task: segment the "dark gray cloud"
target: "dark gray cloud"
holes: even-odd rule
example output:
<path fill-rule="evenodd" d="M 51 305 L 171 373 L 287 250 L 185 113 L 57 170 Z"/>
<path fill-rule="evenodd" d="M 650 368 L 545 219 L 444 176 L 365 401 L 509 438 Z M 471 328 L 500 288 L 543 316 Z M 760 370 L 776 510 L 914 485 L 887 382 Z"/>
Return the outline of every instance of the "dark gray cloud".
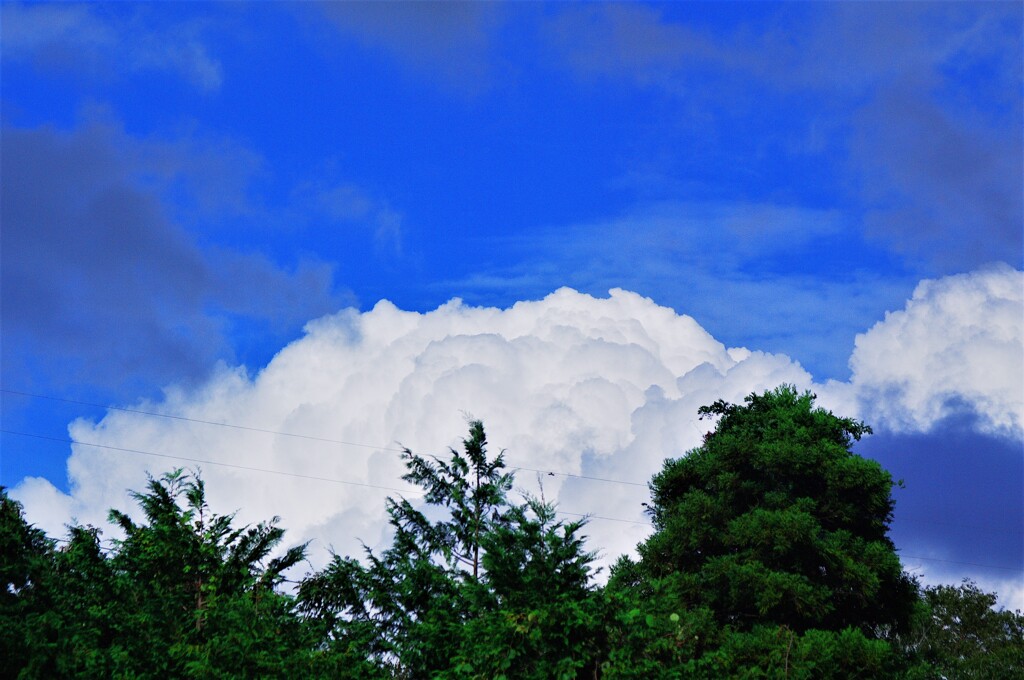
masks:
<path fill-rule="evenodd" d="M 319 4 L 319 8 L 337 30 L 358 40 L 368 47 L 382 49 L 416 71 L 439 79 L 445 86 L 466 94 L 475 94 L 490 87 L 494 58 L 492 47 L 493 33 L 503 20 L 505 9 L 497 3 L 443 2 L 427 0 L 380 3 L 368 2 L 327 2 Z"/>
<path fill-rule="evenodd" d="M 834 48 L 857 54 L 856 70 L 872 78 L 865 81 L 867 97 L 851 118 L 850 170 L 866 203 L 866 233 L 910 257 L 924 260 L 941 274 L 1003 260 L 1020 267 L 1024 255 L 1024 116 L 1020 94 L 1024 61 L 1024 10 L 1019 3 L 994 3 L 922 5 L 904 4 L 885 5 L 881 12 L 843 6 L 834 23 L 842 28 Z M 859 35 L 865 46 L 855 50 Z"/>
<path fill-rule="evenodd" d="M 853 142 L 853 170 L 858 175 L 867 203 L 866 227 L 870 235 L 892 245 L 898 252 L 931 261 L 940 271 L 951 272 L 1001 259 L 1020 267 L 1024 253 L 1024 208 L 1021 188 L 1024 184 L 1024 140 L 1019 125 L 995 126 L 961 118 L 939 104 L 924 90 L 893 86 L 860 111 L 855 118 L 857 130 Z"/>
<path fill-rule="evenodd" d="M 175 178 L 198 162 L 188 152 L 191 142 L 172 155 L 173 142 L 149 143 L 130 137 L 113 125 L 93 122 L 67 133 L 47 127 L 28 129 L 5 127 L 2 138 L 4 177 L 0 206 L 2 221 L 3 360 L 6 385 L 31 375 L 63 385 L 85 380 L 107 388 L 149 387 L 205 374 L 217 358 L 232 359 L 231 327 L 238 323 L 259 323 L 273 333 L 292 332 L 306 320 L 341 306 L 348 299 L 334 291 L 331 266 L 303 260 L 288 270 L 259 254 L 240 252 L 229 247 L 201 247 L 170 213 L 163 196 L 167 192 L 190 195 L 197 210 L 205 203 Z M 225 211 L 227 205 L 217 204 L 210 209 Z"/>
<path fill-rule="evenodd" d="M 1020 441 L 978 434 L 971 412 L 964 411 L 941 422 L 926 434 L 896 434 L 881 432 L 866 438 L 858 445 L 857 452 L 878 461 L 892 473 L 894 478 L 904 480 L 906 488 L 893 490 L 897 501 L 892 536 L 903 554 L 903 564 L 918 567 L 930 581 L 957 581 L 966 576 L 993 581 L 1019 582 L 1024 574 L 1024 461 Z"/>
<path fill-rule="evenodd" d="M 635 3 L 609 3 L 567 6 L 547 19 L 541 32 L 549 49 L 580 75 L 641 84 L 688 96 L 734 94 L 726 80 L 737 80 L 746 87 L 755 80 L 782 91 L 808 89 L 843 100 L 862 97 L 885 85 L 908 79 L 957 84 L 974 66 L 992 65 L 983 96 L 1010 104 L 1018 101 L 1012 86 L 1019 83 L 1022 9 L 1011 3 L 831 3 L 776 6 L 716 29 L 688 19 L 686 8 Z M 716 87 L 695 89 L 694 82 L 707 83 L 709 76 Z"/>
<path fill-rule="evenodd" d="M 721 65 L 730 58 L 728 51 L 714 39 L 684 24 L 668 22 L 656 7 L 637 4 L 607 3 L 603 4 L 573 6 L 552 18 L 543 29 L 546 39 L 579 74 L 592 78 L 602 77 L 625 78 L 641 85 L 657 87 L 679 94 L 687 93 L 687 74 L 696 68 Z"/>
<path fill-rule="evenodd" d="M 772 147 L 796 157 L 835 149 L 847 156 L 841 189 L 864 214 L 863 231 L 930 274 L 969 269 L 993 260 L 1005 260 L 1018 267 L 1024 258 L 1022 192 L 1024 181 L 1024 117 L 1020 95 L 1024 57 L 1023 10 L 1019 3 L 827 3 L 783 6 L 728 29 L 715 31 L 651 6 L 618 4 L 569 7 L 551 19 L 544 33 L 555 55 L 581 78 L 656 90 L 679 101 L 679 126 L 698 126 L 694 138 L 722 135 L 737 110 L 754 115 L 768 97 L 775 107 L 792 107 L 783 124 L 766 126 L 767 134 L 778 138 Z M 736 163 L 749 163 L 751 158 L 737 157 Z"/>

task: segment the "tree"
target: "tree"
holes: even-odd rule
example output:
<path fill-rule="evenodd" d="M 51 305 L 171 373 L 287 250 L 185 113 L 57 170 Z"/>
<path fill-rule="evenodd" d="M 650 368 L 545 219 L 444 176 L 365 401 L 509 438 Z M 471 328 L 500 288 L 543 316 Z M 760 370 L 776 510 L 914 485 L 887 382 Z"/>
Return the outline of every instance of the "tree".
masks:
<path fill-rule="evenodd" d="M 8 497 L 5 487 L 0 487 L 0 677 L 15 677 L 29 661 L 29 637 L 26 623 L 29 618 L 46 609 L 48 598 L 48 587 L 51 581 L 54 544 L 44 533 L 26 522 L 21 504 Z"/>
<path fill-rule="evenodd" d="M 0 578 L 3 588 L 0 598 L 0 677 L 48 678 L 53 677 L 110 677 L 108 615 L 113 600 L 110 596 L 111 574 L 106 560 L 100 549 L 98 531 L 90 527 L 73 527 L 59 549 L 56 540 L 46 537 L 42 531 L 27 524 L 20 505 L 0 489 Z"/>
<path fill-rule="evenodd" d="M 293 664 L 302 665 L 302 627 L 289 598 L 275 591 L 285 572 L 304 558 L 306 545 L 292 547 L 276 558 L 269 557 L 285 535 L 276 518 L 253 526 L 234 528 L 234 515 L 214 515 L 207 504 L 204 481 L 178 470 L 159 479 L 150 479 L 147 493 L 132 493 L 144 513 L 146 523 L 137 524 L 123 512 L 112 510 L 109 517 L 126 533 L 110 560 L 121 602 L 127 604 L 118 625 L 122 634 L 117 642 L 131 660 L 147 674 L 176 675 L 201 675 L 207 677 L 285 675 Z"/>
<path fill-rule="evenodd" d="M 780 645 L 789 651 L 781 664 L 789 673 L 794 648 L 822 649 L 823 636 L 863 649 L 878 660 L 879 674 L 890 661 L 876 655 L 886 649 L 872 642 L 908 628 L 917 586 L 905 575 L 887 532 L 892 517 L 891 476 L 876 463 L 851 453 L 852 443 L 871 431 L 865 424 L 814 407 L 815 396 L 784 385 L 775 390 L 746 397 L 744 406 L 718 401 L 697 411 L 701 417 L 718 418 L 715 430 L 684 457 L 668 461 L 651 482 L 653 535 L 639 546 L 640 561 L 621 560 L 613 571 L 610 589 L 651 622 L 651 632 L 633 641 L 633 652 L 658 664 L 698 658 L 745 639 L 764 660 Z M 781 642 L 768 644 L 774 634 Z M 783 642 L 792 633 L 798 638 Z"/>
<path fill-rule="evenodd" d="M 984 592 L 973 582 L 966 580 L 959 586 L 942 585 L 925 588 L 921 594 L 922 609 L 909 635 L 905 637 L 907 644 L 906 653 L 920 661 L 912 676 L 923 678 L 952 678 L 998 680 L 1019 678 L 1024 667 L 1024 616 L 1018 611 L 996 610 L 996 595 Z"/>
<path fill-rule="evenodd" d="M 554 507 L 544 501 L 528 497 L 526 503 L 509 508 L 506 522 L 484 535 L 483 581 L 466 588 L 472 614 L 463 627 L 460 648 L 453 665 L 459 676 L 477 678 L 511 678 L 534 679 L 594 677 L 605 648 L 604 620 L 607 610 L 605 598 L 592 584 L 594 554 L 583 550 L 584 537 L 578 532 L 586 525 L 584 520 L 565 523 L 557 521 Z"/>
<path fill-rule="evenodd" d="M 472 421 L 468 438 L 463 440 L 463 453 L 450 449 L 450 461 L 424 459 L 405 448 L 402 455 L 408 470 L 403 479 L 424 487 L 426 503 L 447 509 L 448 518 L 432 522 L 406 499 L 385 501 L 390 524 L 394 532 L 393 545 L 378 556 L 366 548 L 366 566 L 354 558 L 335 556 L 324 570 L 307 578 L 299 591 L 305 612 L 320 623 L 331 648 L 365 658 L 382 674 L 393 673 L 401 677 L 427 677 L 448 665 L 457 652 L 461 626 L 471 616 L 460 586 L 479 579 L 482 537 L 505 520 L 506 495 L 512 484 L 512 476 L 503 472 L 503 455 L 488 459 L 483 423 Z"/>
<path fill-rule="evenodd" d="M 126 536 L 107 551 L 102 548 L 97 528 L 72 526 L 67 542 L 58 550 L 47 553 L 49 560 L 22 621 L 27 653 L 19 660 L 20 668 L 4 677 L 283 677 L 318 674 L 317 658 L 307 627 L 295 612 L 293 599 L 277 591 L 283 572 L 304 558 L 305 545 L 292 548 L 275 558 L 269 557 L 284 535 L 275 520 L 250 527 L 233 528 L 233 515 L 216 515 L 208 508 L 203 481 L 179 471 L 149 481 L 147 493 L 134 493 L 146 520 L 138 524 L 123 512 L 112 510 L 109 517 L 122 528 Z"/>
<path fill-rule="evenodd" d="M 71 526 L 59 549 L 53 553 L 45 589 L 25 621 L 29 651 L 28 662 L 19 676 L 28 678 L 79 677 L 102 678 L 114 675 L 118 666 L 117 643 L 123 605 L 118 596 L 118 581 L 110 560 L 101 545 L 100 530 L 90 526 Z"/>
<path fill-rule="evenodd" d="M 443 518 L 432 521 L 406 499 L 387 499 L 387 510 L 394 537 L 391 546 L 379 555 L 367 549 L 364 563 L 350 557 L 335 556 L 324 570 L 307 578 L 299 591 L 304 611 L 321 625 L 327 646 L 352 658 L 366 658 L 362 677 L 574 677 L 578 670 L 594 666 L 594 644 L 587 640 L 603 628 L 594 603 L 598 597 L 589 584 L 592 556 L 582 550 L 581 521 L 565 525 L 554 521 L 553 507 L 533 500 L 515 507 L 506 500 L 514 478 L 504 471 L 503 455 L 488 458 L 483 424 L 473 420 L 461 453 L 451 449 L 449 461 L 423 458 L 406 449 L 403 455 L 408 471 L 403 479 L 422 486 L 433 517 L 443 508 Z"/>
<path fill-rule="evenodd" d="M 513 475 L 501 472 L 505 463 L 501 453 L 492 460 L 487 457 L 485 432 L 481 421 L 471 421 L 469 437 L 463 441 L 465 457 L 451 449 L 451 462 L 447 463 L 436 458 L 431 462 L 405 449 L 403 454 L 408 470 L 402 479 L 424 487 L 426 503 L 447 507 L 452 519 L 430 525 L 424 516 L 404 500 L 388 513 L 407 529 L 415 528 L 441 549 L 446 563 L 453 569 L 467 569 L 474 579 L 479 578 L 482 535 L 493 527 L 500 526 L 504 520 L 502 512 L 508 490 L 512 487 Z"/>

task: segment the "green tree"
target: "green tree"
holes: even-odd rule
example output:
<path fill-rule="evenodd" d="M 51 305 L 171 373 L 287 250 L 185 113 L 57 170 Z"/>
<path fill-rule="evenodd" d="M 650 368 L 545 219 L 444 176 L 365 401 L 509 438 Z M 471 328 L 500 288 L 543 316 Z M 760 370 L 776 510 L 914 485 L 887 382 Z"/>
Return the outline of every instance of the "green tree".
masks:
<path fill-rule="evenodd" d="M 860 650 L 875 661 L 876 674 L 890 673 L 892 658 L 883 639 L 908 628 L 916 596 L 916 584 L 905 575 L 887 532 L 892 516 L 891 476 L 876 463 L 851 453 L 850 445 L 871 430 L 864 424 L 814 407 L 815 396 L 786 386 L 761 394 L 750 394 L 742 406 L 719 401 L 699 409 L 699 415 L 719 420 L 702 445 L 681 458 L 668 461 L 651 482 L 653 535 L 639 547 L 640 561 L 621 560 L 613 571 L 610 591 L 622 600 L 619 632 L 626 649 L 620 667 L 627 670 L 626 657 L 649 660 L 653 668 L 679 667 L 686 660 L 695 669 L 731 646 L 733 662 L 745 646 L 762 665 L 782 649 L 779 668 L 789 675 L 801 649 L 807 650 L 805 667 L 822 667 L 845 652 Z M 705 670 L 710 678 L 729 667 L 722 656 L 719 671 Z"/>
<path fill-rule="evenodd" d="M 483 536 L 505 521 L 506 495 L 512 484 L 512 476 L 503 472 L 503 455 L 488 458 L 483 423 L 472 421 L 468 438 L 463 440 L 463 453 L 450 449 L 450 460 L 426 459 L 405 449 L 402 455 L 408 471 L 402 478 L 424 488 L 426 503 L 446 509 L 448 518 L 432 521 L 406 499 L 387 499 L 386 508 L 394 535 L 392 546 L 378 556 L 366 548 L 366 566 L 354 558 L 335 555 L 327 568 L 305 580 L 299 591 L 306 614 L 320 623 L 325 638 L 334 650 L 365 658 L 382 676 L 427 677 L 446 668 L 457 652 L 462 625 L 470 616 L 469 604 L 462 592 L 462 585 L 479 579 Z"/>
<path fill-rule="evenodd" d="M 137 524 L 125 513 L 114 510 L 109 516 L 125 533 L 110 561 L 121 601 L 127 605 L 120 619 L 118 645 L 132 665 L 148 675 L 180 675 L 213 677 L 286 676 L 293 664 L 302 664 L 302 624 L 293 610 L 291 599 L 275 590 L 285 571 L 305 558 L 305 545 L 293 547 L 277 557 L 269 557 L 282 539 L 285 531 L 276 525 L 278 518 L 252 526 L 234 528 L 234 515 L 216 515 L 208 507 L 204 481 L 178 471 L 150 481 L 147 493 L 133 493 L 145 516 L 145 523 Z"/>
<path fill-rule="evenodd" d="M 975 583 L 966 580 L 959 586 L 942 585 L 925 588 L 921 594 L 921 608 L 909 634 L 904 637 L 907 654 L 920 662 L 911 676 L 923 678 L 952 678 L 998 680 L 1013 680 L 1021 677 L 1024 666 L 1024 616 L 1019 612 L 996 608 L 996 594 L 983 592 Z"/>
<path fill-rule="evenodd" d="M 483 424 L 473 420 L 461 453 L 450 449 L 450 460 L 425 459 L 406 449 L 403 455 L 408 471 L 403 479 L 423 487 L 433 520 L 405 499 L 386 501 L 394 536 L 391 547 L 377 555 L 367 548 L 364 563 L 350 557 L 335 556 L 325 570 L 308 578 L 300 589 L 300 598 L 309 617 L 321 623 L 325 643 L 342 654 L 367 659 L 363 677 L 544 677 L 574 677 L 578 671 L 593 665 L 595 643 L 589 640 L 603 629 L 596 603 L 598 596 L 589 584 L 591 556 L 582 550 L 581 523 L 556 523 L 552 506 L 534 501 L 515 507 L 506 499 L 514 478 L 504 471 L 503 455 L 488 457 Z"/>
<path fill-rule="evenodd" d="M 29 660 L 19 676 L 31 678 L 73 677 L 112 677 L 118 666 L 117 639 L 123 608 L 118 596 L 117 579 L 108 556 L 101 545 L 100 531 L 92 526 L 74 526 L 69 528 L 66 540 L 52 556 L 49 575 L 44 592 L 25 621 L 28 640 Z"/>
<path fill-rule="evenodd" d="M 284 571 L 303 559 L 305 546 L 297 546 L 274 558 L 269 557 L 284 535 L 274 520 L 251 527 L 233 528 L 233 515 L 216 515 L 208 508 L 203 481 L 178 471 L 149 481 L 147 492 L 132 494 L 144 513 L 145 522 L 137 523 L 121 511 L 111 511 L 110 517 L 126 534 L 109 550 L 102 550 L 99 531 L 91 527 L 71 527 L 66 544 L 45 554 L 49 559 L 22 619 L 26 653 L 17 672 L 4 677 L 285 677 L 318 675 L 322 656 L 314 650 L 311 632 L 295 611 L 293 599 L 277 590 Z"/>
<path fill-rule="evenodd" d="M 585 551 L 580 530 L 586 525 L 584 520 L 565 523 L 556 520 L 554 505 L 528 497 L 525 504 L 510 507 L 504 522 L 484 536 L 483 581 L 466 588 L 472 614 L 463 627 L 459 652 L 453 662 L 458 675 L 476 678 L 516 678 L 531 679 L 594 677 L 605 647 L 604 620 L 607 609 L 603 594 L 592 586 L 594 553 Z"/>
<path fill-rule="evenodd" d="M 0 575 L 3 591 L 0 595 L 0 677 L 44 678 L 81 676 L 106 677 L 112 673 L 107 649 L 110 639 L 107 615 L 111 602 L 111 572 L 99 544 L 98 531 L 90 527 L 73 527 L 59 549 L 56 541 L 45 536 L 42 531 L 27 524 L 19 504 L 0 490 Z"/>
<path fill-rule="evenodd" d="M 22 505 L 9 497 L 4 487 L 0 487 L 0 677 L 14 677 L 28 664 L 30 655 L 27 621 L 48 606 L 48 589 L 52 580 L 54 544 L 42 531 L 28 524 L 24 517 Z"/>
<path fill-rule="evenodd" d="M 447 519 L 432 521 L 406 499 L 387 499 L 386 506 L 394 536 L 392 546 L 378 556 L 366 548 L 366 565 L 351 557 L 334 556 L 327 568 L 304 581 L 299 593 L 305 611 L 321 625 L 325 638 L 334 650 L 364 658 L 381 675 L 392 674 L 401 677 L 427 677 L 446 666 L 457 651 L 460 628 L 469 615 L 468 604 L 461 594 L 461 585 L 479 577 L 482 536 L 503 520 L 502 512 L 513 478 L 502 472 L 504 457 L 487 458 L 485 431 L 480 421 L 472 422 L 461 454 L 451 448 L 449 461 L 423 459 L 406 448 L 402 455 L 408 470 L 402 479 L 423 486 L 427 503 L 447 509 Z"/>

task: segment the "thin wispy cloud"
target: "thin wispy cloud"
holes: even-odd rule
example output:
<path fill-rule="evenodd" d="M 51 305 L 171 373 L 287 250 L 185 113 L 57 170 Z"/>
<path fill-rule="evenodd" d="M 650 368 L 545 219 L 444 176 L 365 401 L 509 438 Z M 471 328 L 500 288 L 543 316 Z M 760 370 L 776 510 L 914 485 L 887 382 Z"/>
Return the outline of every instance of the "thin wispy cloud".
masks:
<path fill-rule="evenodd" d="M 4 4 L 2 15 L 5 59 L 29 61 L 38 68 L 53 71 L 69 71 L 88 78 L 101 79 L 116 78 L 116 74 L 137 74 L 152 71 L 169 71 L 181 76 L 200 91 L 214 92 L 220 89 L 224 78 L 222 64 L 210 51 L 203 33 L 203 21 L 178 22 L 158 27 L 152 25 L 141 7 L 126 5 L 113 11 L 107 6 L 67 3 L 45 4 L 27 4 L 13 2 Z"/>
<path fill-rule="evenodd" d="M 384 4 L 365 2 L 340 3 L 326 2 L 318 4 L 317 8 L 325 19 L 342 35 L 353 39 L 368 48 L 384 51 L 403 68 L 461 94 L 474 95 L 492 86 L 496 75 L 493 42 L 507 10 L 498 3 L 451 3 L 401 1 Z"/>

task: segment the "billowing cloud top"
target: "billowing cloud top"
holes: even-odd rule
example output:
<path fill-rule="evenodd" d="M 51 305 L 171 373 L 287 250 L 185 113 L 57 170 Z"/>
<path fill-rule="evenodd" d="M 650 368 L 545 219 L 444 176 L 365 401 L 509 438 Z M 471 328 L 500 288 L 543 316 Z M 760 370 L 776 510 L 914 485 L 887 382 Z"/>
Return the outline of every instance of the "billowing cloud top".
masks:
<path fill-rule="evenodd" d="M 15 491 L 33 520 L 54 534 L 69 517 L 100 524 L 108 507 L 128 507 L 125 490 L 143 486 L 144 474 L 200 461 L 219 512 L 240 508 L 243 522 L 281 515 L 293 541 L 315 539 L 314 563 L 326 558 L 328 544 L 342 553 L 359 554 L 359 540 L 373 547 L 383 539 L 385 494 L 416 493 L 401 481 L 400 443 L 422 454 L 440 453 L 464 434 L 467 414 L 485 421 L 493 450 L 503 449 L 522 489 L 558 501 L 563 512 L 595 515 L 587 531 L 609 560 L 632 549 L 648 530 L 640 504 L 647 499 L 646 482 L 666 458 L 683 455 L 710 425 L 696 420 L 696 408 L 720 398 L 733 401 L 784 382 L 817 391 L 820 404 L 844 415 L 858 415 L 858 397 L 869 394 L 890 400 L 893 424 L 923 428 L 941 416 L 942 404 L 954 398 L 986 410 L 986 427 L 1019 428 L 1022 385 L 1019 368 L 1022 349 L 1020 271 L 995 269 L 923 284 L 908 305 L 858 338 L 852 383 L 816 385 L 798 363 L 785 356 L 725 347 L 692 319 L 631 292 L 615 289 L 604 300 L 563 288 L 538 301 L 518 303 L 507 309 L 471 307 L 456 299 L 429 313 L 406 312 L 385 301 L 364 313 L 349 309 L 308 323 L 305 336 L 286 347 L 256 376 L 227 367 L 197 390 L 170 389 L 161 404 L 139 404 L 134 412 L 112 409 L 100 423 L 77 421 L 69 429 L 75 444 L 68 465 L 71 493 L 65 496 L 43 479 L 26 479 Z M 154 417 L 136 411 L 171 414 L 177 418 Z"/>
<path fill-rule="evenodd" d="M 982 271 L 921 282 L 903 311 L 887 313 L 885 318 L 866 333 L 858 335 L 851 360 L 852 380 L 865 403 L 870 419 L 897 430 L 926 431 L 938 420 L 966 406 L 978 417 L 978 425 L 984 432 L 1020 438 L 1024 432 L 1024 274 L 1004 265 Z"/>
<path fill-rule="evenodd" d="M 141 404 L 140 410 L 333 440 L 328 442 L 113 410 L 99 423 L 76 421 L 69 429 L 76 444 L 69 462 L 71 496 L 65 496 L 41 479 L 26 480 L 16 491 L 37 522 L 53 532 L 70 516 L 98 524 L 109 506 L 125 507 L 125 489 L 140 487 L 144 470 L 157 472 L 182 462 L 85 445 L 97 444 L 402 490 L 398 442 L 422 453 L 440 453 L 465 433 L 467 414 L 484 420 L 494 449 L 505 448 L 509 466 L 634 482 L 626 484 L 543 474 L 543 493 L 562 502 L 562 510 L 630 520 L 634 524 L 595 519 L 590 532 L 611 557 L 630 549 L 646 530 L 642 511 L 646 481 L 667 456 L 678 456 L 700 441 L 696 407 L 720 397 L 737 400 L 750 391 L 787 381 L 809 386 L 811 377 L 789 358 L 723 347 L 693 320 L 635 294 L 616 289 L 604 300 L 563 288 L 540 301 L 518 303 L 508 309 L 468 307 L 456 299 L 427 314 L 402 311 L 385 301 L 364 314 L 350 309 L 308 323 L 305 336 L 284 349 L 251 380 L 242 369 L 225 370 L 196 391 L 170 390 L 163 404 Z M 246 522 L 281 513 L 294 539 L 318 538 L 344 552 L 358 552 L 357 538 L 375 545 L 383 527 L 383 489 L 235 469 L 206 463 L 203 472 L 222 510 L 241 509 Z M 523 472 L 518 482 L 538 492 L 536 473 Z"/>

